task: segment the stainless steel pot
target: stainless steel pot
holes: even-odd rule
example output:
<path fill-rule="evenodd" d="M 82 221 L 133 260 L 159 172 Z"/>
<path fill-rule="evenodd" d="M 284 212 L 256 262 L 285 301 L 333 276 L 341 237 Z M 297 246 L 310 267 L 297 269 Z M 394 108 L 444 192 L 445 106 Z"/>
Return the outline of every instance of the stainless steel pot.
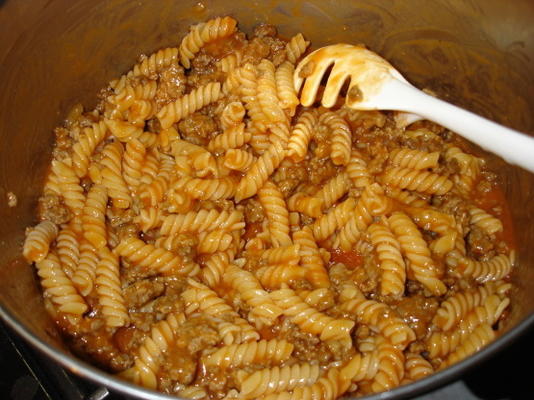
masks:
<path fill-rule="evenodd" d="M 405 1 L 383 0 L 268 0 L 205 0 L 200 3 L 196 0 L 0 0 L 0 317 L 29 343 L 71 371 L 107 387 L 136 397 L 161 398 L 167 397 L 119 380 L 73 357 L 65 346 L 44 309 L 34 269 L 20 258 L 25 227 L 35 222 L 35 208 L 53 141 L 52 128 L 60 122 L 70 106 L 81 100 L 88 108 L 95 103 L 95 94 L 111 79 L 126 71 L 140 53 L 149 53 L 161 47 L 176 45 L 190 24 L 213 16 L 229 14 L 237 18 L 245 32 L 261 21 L 278 25 L 283 36 L 303 31 L 315 46 L 336 42 L 362 42 L 388 59 L 410 80 L 420 87 L 431 89 L 443 98 L 519 130 L 534 134 L 534 3 L 530 0 L 415 0 Z M 470 358 L 431 377 L 380 395 L 380 399 L 399 398 L 414 395 L 450 381 L 503 348 L 534 323 L 534 176 L 493 157 L 491 163 L 501 180 L 515 221 L 519 261 L 514 277 L 513 307 L 504 333 L 497 341 Z M 19 199 L 15 208 L 7 207 L 6 195 L 12 191 Z"/>

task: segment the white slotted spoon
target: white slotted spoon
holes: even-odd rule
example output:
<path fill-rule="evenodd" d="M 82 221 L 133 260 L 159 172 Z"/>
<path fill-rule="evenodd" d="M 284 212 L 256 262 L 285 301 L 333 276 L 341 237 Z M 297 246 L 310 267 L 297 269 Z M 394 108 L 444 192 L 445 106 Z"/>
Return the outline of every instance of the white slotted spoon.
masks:
<path fill-rule="evenodd" d="M 336 103 L 340 91 L 346 80 L 350 78 L 350 83 L 346 98 L 346 105 L 352 108 L 362 110 L 395 110 L 415 114 L 439 124 L 455 132 L 483 148 L 500 156 L 508 162 L 520 166 L 534 174 L 534 138 L 481 117 L 473 113 L 426 94 L 413 86 L 390 64 L 375 53 L 363 47 L 346 44 L 337 44 L 321 48 L 309 54 L 298 64 L 294 76 L 294 85 L 298 93 L 302 87 L 300 99 L 303 106 L 310 106 L 315 102 L 321 82 L 327 70 L 332 66 L 320 103 L 325 107 L 330 108 Z"/>

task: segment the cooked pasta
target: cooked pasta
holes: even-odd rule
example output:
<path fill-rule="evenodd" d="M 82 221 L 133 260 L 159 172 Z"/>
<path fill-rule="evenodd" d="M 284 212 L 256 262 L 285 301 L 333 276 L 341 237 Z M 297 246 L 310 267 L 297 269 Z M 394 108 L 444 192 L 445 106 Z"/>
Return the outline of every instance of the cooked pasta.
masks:
<path fill-rule="evenodd" d="M 310 42 L 305 40 L 303 34 L 299 33 L 292 37 L 286 46 L 286 53 L 288 61 L 294 64 L 305 52 Z"/>
<path fill-rule="evenodd" d="M 329 111 L 321 115 L 319 122 L 328 126 L 331 131 L 331 157 L 334 164 L 339 165 L 344 165 L 348 164 L 350 158 L 352 145 L 351 132 L 349 125 L 344 119 L 337 114 Z"/>
<path fill-rule="evenodd" d="M 500 334 L 513 311 L 513 278 L 516 251 L 509 214 L 493 175 L 482 159 L 468 152 L 459 137 L 426 120 L 402 128 L 397 126 L 393 113 L 353 110 L 343 105 L 302 107 L 292 79 L 296 66 L 310 44 L 300 33 L 285 41 L 271 25 L 261 24 L 245 35 L 232 17 L 223 16 L 193 25 L 180 42 L 140 58 L 135 66 L 100 92 L 98 105 L 90 111 L 76 104 L 60 128 L 34 226 L 27 229 L 22 255 L 36 266 L 47 308 L 76 353 L 135 384 L 185 398 L 212 400 L 228 399 L 333 400 L 385 391 L 425 377 L 477 351 Z"/>
<path fill-rule="evenodd" d="M 217 82 L 211 82 L 206 85 L 194 90 L 175 101 L 163 107 L 157 114 L 157 116 L 163 128 L 168 128 L 185 117 L 207 105 L 218 100 L 221 95 L 221 85 Z"/>
<path fill-rule="evenodd" d="M 284 314 L 290 317 L 293 323 L 299 326 L 305 332 L 317 335 L 323 340 L 338 340 L 346 346 L 351 346 L 350 333 L 354 325 L 354 321 L 342 319 L 336 319 L 320 312 L 307 304 L 291 289 L 280 289 L 272 292 L 271 296 L 274 300 L 276 304 L 282 308 Z"/>
<path fill-rule="evenodd" d="M 43 260 L 48 255 L 50 244 L 54 241 L 58 234 L 58 228 L 52 221 L 43 221 L 34 227 L 30 229 L 25 239 L 22 254 L 30 262 L 38 262 Z"/>
<path fill-rule="evenodd" d="M 236 27 L 237 21 L 230 17 L 219 17 L 197 25 L 192 26 L 189 32 L 182 41 L 179 48 L 180 58 L 181 64 L 186 68 L 190 68 L 190 61 L 201 48 L 206 44 L 220 38 L 223 38 L 232 34 Z"/>
<path fill-rule="evenodd" d="M 406 257 L 410 261 L 409 267 L 416 279 L 420 282 L 431 292 L 438 295 L 444 294 L 448 290 L 440 278 L 440 273 L 436 266 L 432 260 L 429 249 L 420 232 L 410 218 L 401 212 L 395 212 L 389 219 L 390 226 L 399 241 L 402 250 Z"/>
<path fill-rule="evenodd" d="M 71 278 L 78 265 L 79 257 L 79 243 L 78 236 L 70 225 L 59 231 L 56 242 L 56 251 L 62 268 L 66 275 Z"/>
<path fill-rule="evenodd" d="M 287 157 L 296 162 L 302 161 L 307 153 L 310 140 L 312 139 L 315 127 L 318 123 L 315 110 L 307 110 L 300 115 L 296 124 L 291 133 L 288 145 L 287 153 Z"/>
<path fill-rule="evenodd" d="M 36 262 L 37 272 L 41 280 L 41 284 L 44 289 L 44 295 L 50 298 L 52 302 L 57 308 L 58 311 L 74 315 L 82 315 L 88 308 L 86 302 L 77 292 L 69 278 L 64 274 L 56 254 L 50 253 L 43 260 Z"/>
<path fill-rule="evenodd" d="M 105 220 L 105 213 L 108 199 L 107 190 L 104 186 L 95 184 L 91 188 L 88 193 L 82 216 L 83 232 L 85 239 L 93 245 L 96 250 L 100 249 L 107 244 Z"/>
<path fill-rule="evenodd" d="M 228 368 L 245 367 L 250 364 L 273 365 L 281 363 L 289 359 L 294 348 L 292 344 L 284 340 L 273 339 L 268 341 L 264 340 L 257 341 L 240 344 L 234 344 L 222 347 L 205 357 L 203 364 L 207 366 L 216 366 L 222 369 Z"/>
<path fill-rule="evenodd" d="M 428 194 L 444 195 L 453 187 L 453 182 L 445 176 L 426 171 L 421 171 L 414 169 L 398 167 L 393 167 L 386 170 L 386 171 L 382 178 L 384 183 L 404 189 L 407 189 Z"/>
<path fill-rule="evenodd" d="M 125 326 L 129 321 L 129 316 L 121 290 L 119 267 L 119 258 L 106 247 L 102 247 L 99 251 L 99 261 L 96 267 L 96 278 L 95 280 L 99 303 L 107 325 L 112 327 Z"/>
<path fill-rule="evenodd" d="M 90 162 L 90 158 L 98 145 L 101 142 L 105 139 L 107 132 L 106 124 L 102 121 L 101 122 L 92 124 L 91 127 L 84 128 L 83 133 L 72 147 L 72 165 L 77 177 L 81 178 L 86 175 Z"/>
<path fill-rule="evenodd" d="M 140 76 L 142 75 L 150 78 L 156 73 L 160 72 L 163 69 L 178 61 L 178 48 L 171 47 L 159 50 L 147 57 L 144 57 L 139 63 L 135 65 L 131 71 L 131 76 Z"/>
<path fill-rule="evenodd" d="M 289 235 L 289 214 L 282 194 L 278 188 L 274 183 L 267 181 L 258 192 L 258 198 L 264 209 L 267 219 L 272 242 L 275 247 L 292 245 L 292 241 Z"/>
<path fill-rule="evenodd" d="M 278 66 L 276 70 L 275 75 L 277 93 L 280 100 L 280 107 L 285 110 L 288 110 L 289 116 L 294 116 L 296 108 L 300 103 L 297 97 L 297 94 L 293 85 L 293 81 L 294 67 L 292 63 L 287 61 Z"/>
<path fill-rule="evenodd" d="M 146 243 L 140 239 L 133 237 L 129 237 L 121 241 L 115 249 L 115 252 L 119 255 L 142 267 L 154 269 L 155 273 L 188 275 L 195 275 L 198 271 L 198 265 L 191 263 L 185 263 L 183 259 L 178 255 L 164 249 L 155 247 L 154 245 Z"/>
<path fill-rule="evenodd" d="M 406 266 L 401 253 L 400 245 L 387 225 L 379 224 L 372 224 L 369 228 L 371 242 L 376 250 L 380 264 L 381 274 L 380 291 L 382 295 L 390 295 L 399 296 L 403 295 L 404 291 L 406 276 Z"/>
<path fill-rule="evenodd" d="M 271 369 L 260 370 L 242 378 L 242 382 L 239 384 L 240 388 L 240 398 L 247 399 L 257 398 L 272 393 L 280 392 L 293 389 L 299 386 L 306 386 L 315 383 L 320 377 L 320 369 L 318 364 L 295 364 L 294 365 L 281 367 L 276 366 Z"/>

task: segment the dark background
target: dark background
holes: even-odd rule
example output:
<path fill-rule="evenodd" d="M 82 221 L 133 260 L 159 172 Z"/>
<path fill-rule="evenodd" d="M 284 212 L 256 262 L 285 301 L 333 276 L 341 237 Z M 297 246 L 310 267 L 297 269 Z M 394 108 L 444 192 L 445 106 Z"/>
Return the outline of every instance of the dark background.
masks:
<path fill-rule="evenodd" d="M 101 400 L 120 400 L 121 396 L 114 394 L 99 393 L 98 388 L 67 374 L 55 364 L 43 359 L 0 322 L 0 363 L 2 371 L 0 375 L 0 400 L 7 400 L 64 400 Z M 517 341 L 485 363 L 468 372 L 461 380 L 418 398 L 420 400 L 534 400 L 534 330 L 532 329 Z"/>

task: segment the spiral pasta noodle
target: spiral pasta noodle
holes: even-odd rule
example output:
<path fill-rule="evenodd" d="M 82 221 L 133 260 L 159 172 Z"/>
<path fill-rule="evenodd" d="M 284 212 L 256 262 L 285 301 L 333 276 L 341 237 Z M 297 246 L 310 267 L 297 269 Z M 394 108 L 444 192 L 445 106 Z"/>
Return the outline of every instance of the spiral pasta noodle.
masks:
<path fill-rule="evenodd" d="M 190 114 L 219 99 L 221 95 L 221 84 L 218 82 L 211 82 L 203 86 L 195 89 L 188 94 L 169 104 L 161 108 L 161 109 L 156 115 L 160 122 L 161 126 L 165 129 L 170 127 L 174 124 Z"/>
<path fill-rule="evenodd" d="M 287 283 L 293 280 L 305 278 L 306 269 L 296 265 L 287 265 L 281 264 L 279 265 L 274 265 L 263 267 L 257 270 L 256 274 L 262 286 L 268 289 L 277 289 L 281 287 L 283 283 Z"/>
<path fill-rule="evenodd" d="M 406 148 L 399 148 L 392 151 L 389 156 L 390 163 L 396 166 L 418 170 L 433 168 L 437 167 L 440 154 L 437 152 L 432 152 L 430 153 L 418 150 L 414 150 Z"/>
<path fill-rule="evenodd" d="M 107 325 L 112 327 L 125 326 L 129 321 L 129 316 L 121 290 L 121 286 L 119 272 L 119 261 L 117 256 L 110 251 L 106 246 L 99 250 L 99 261 L 96 267 L 96 279 L 95 277 L 96 290 L 105 320 Z"/>
<path fill-rule="evenodd" d="M 268 148 L 252 165 L 245 175 L 240 181 L 235 192 L 235 199 L 237 202 L 250 197 L 256 194 L 260 188 L 266 182 L 269 177 L 280 164 L 285 155 L 285 145 L 278 141 L 271 144 Z"/>
<path fill-rule="evenodd" d="M 317 115 L 315 110 L 307 110 L 300 115 L 290 137 L 287 150 L 287 157 L 291 159 L 295 162 L 298 162 L 303 160 L 307 152 L 309 143 L 313 136 L 315 128 L 318 122 Z"/>
<path fill-rule="evenodd" d="M 69 226 L 61 230 L 60 230 L 56 240 L 56 251 L 62 268 L 66 275 L 71 278 L 75 270 L 76 270 L 79 259 L 79 241 L 76 232 Z"/>
<path fill-rule="evenodd" d="M 379 224 L 373 224 L 369 227 L 369 231 L 371 242 L 376 250 L 377 255 L 380 262 L 381 276 L 380 290 L 383 295 L 392 295 L 399 296 L 403 294 L 406 280 L 406 266 L 401 253 L 400 245 L 389 228 L 385 225 Z"/>
<path fill-rule="evenodd" d="M 142 167 L 144 162 L 146 151 L 145 147 L 138 139 L 134 138 L 127 142 L 123 156 L 122 165 L 123 177 L 131 192 L 134 192 L 140 184 L 142 173 Z"/>
<path fill-rule="evenodd" d="M 142 75 L 150 78 L 155 74 L 159 72 L 164 68 L 169 66 L 172 64 L 177 62 L 179 53 L 178 48 L 172 47 L 161 49 L 147 57 L 146 57 L 139 63 L 134 66 L 131 72 L 131 76 L 140 76 Z"/>
<path fill-rule="evenodd" d="M 290 62 L 285 60 L 276 70 L 275 77 L 277 93 L 280 100 L 280 107 L 285 110 L 288 110 L 290 116 L 294 116 L 296 108 L 300 103 L 295 90 L 293 83 L 294 65 Z"/>
<path fill-rule="evenodd" d="M 353 187 L 358 188 L 364 188 L 372 183 L 373 180 L 367 167 L 367 164 L 358 150 L 352 148 L 349 161 L 347 165 L 347 173 L 352 183 Z"/>
<path fill-rule="evenodd" d="M 443 358 L 453 351 L 466 340 L 467 336 L 478 326 L 485 323 L 491 326 L 493 326 L 509 303 L 508 297 L 503 300 L 497 295 L 491 295 L 484 301 L 483 305 L 475 307 L 471 312 L 469 312 L 456 328 L 448 332 L 434 332 L 428 340 L 427 348 L 431 357 L 434 358 L 438 357 Z"/>
<path fill-rule="evenodd" d="M 233 170 L 242 171 L 247 171 L 254 162 L 255 158 L 252 154 L 246 151 L 237 149 L 230 149 L 225 153 L 224 162 L 224 166 Z"/>
<path fill-rule="evenodd" d="M 69 162 L 70 160 L 61 161 L 57 160 L 52 160 L 52 170 L 55 175 L 58 176 L 58 184 L 60 192 L 64 199 L 65 203 L 74 215 L 81 215 L 85 201 L 85 197 L 83 189 L 80 184 L 80 181 Z"/>
<path fill-rule="evenodd" d="M 450 191 L 453 186 L 453 182 L 446 177 L 431 172 L 399 167 L 394 167 L 387 170 L 383 176 L 383 183 L 396 186 L 402 189 L 407 189 L 429 194 L 443 195 Z"/>
<path fill-rule="evenodd" d="M 349 198 L 333 208 L 320 218 L 315 221 L 312 228 L 314 236 L 317 241 L 324 240 L 334 233 L 336 229 L 343 227 L 351 217 L 353 211 L 356 206 L 356 202 L 353 198 Z"/>
<path fill-rule="evenodd" d="M 202 281 L 209 287 L 213 288 L 222 282 L 223 275 L 233 259 L 233 253 L 230 251 L 224 251 L 212 254 L 210 258 L 206 262 L 205 266 L 201 272 Z"/>
<path fill-rule="evenodd" d="M 190 68 L 190 61 L 201 48 L 206 44 L 220 38 L 223 38 L 232 34 L 236 27 L 237 21 L 230 17 L 219 17 L 191 27 L 190 32 L 185 36 L 180 45 L 179 50 L 180 63 L 186 68 Z"/>
<path fill-rule="evenodd" d="M 495 289 L 486 283 L 474 289 L 468 290 L 460 291 L 450 296 L 441 303 L 433 319 L 433 323 L 444 331 L 450 330 L 472 310 L 476 307 L 482 305 L 489 296 L 493 294 Z"/>
<path fill-rule="evenodd" d="M 243 216 L 242 212 L 236 210 L 229 212 L 224 210 L 220 212 L 214 209 L 210 210 L 191 211 L 184 214 L 176 214 L 170 215 L 164 218 L 159 232 L 163 235 L 175 235 L 179 233 L 190 232 L 201 232 L 209 230 L 221 229 L 234 230 L 244 228 L 244 223 L 242 222 Z"/>
<path fill-rule="evenodd" d="M 171 344 L 174 340 L 177 329 L 183 323 L 185 319 L 183 314 L 177 314 L 173 313 L 168 315 L 166 319 L 155 324 L 151 329 L 150 335 L 146 337 L 137 351 L 137 357 L 130 373 L 134 376 L 133 380 L 137 383 L 139 383 L 146 387 L 154 389 L 157 387 L 157 379 L 156 374 L 159 368 L 162 356 L 168 349 Z"/>
<path fill-rule="evenodd" d="M 35 262 L 42 261 L 47 255 L 49 251 L 50 245 L 58 235 L 58 228 L 52 221 L 43 221 L 30 230 L 25 239 L 22 254 L 29 262 Z"/>
<path fill-rule="evenodd" d="M 243 105 L 240 101 L 233 101 L 226 105 L 222 111 L 220 120 L 222 129 L 225 130 L 242 123 L 245 116 L 246 111 Z"/>
<path fill-rule="evenodd" d="M 302 34 L 298 32 L 298 34 L 292 37 L 286 46 L 286 52 L 287 58 L 290 63 L 295 64 L 298 59 L 303 55 L 307 48 L 310 42 L 305 40 Z"/>
<path fill-rule="evenodd" d="M 337 175 L 331 179 L 326 182 L 319 191 L 314 194 L 314 196 L 322 201 L 324 209 L 328 209 L 338 201 L 342 197 L 347 193 L 350 187 L 350 183 L 349 178 L 347 174 L 343 172 Z"/>
<path fill-rule="evenodd" d="M 74 285 L 83 296 L 86 296 L 92 292 L 96 275 L 96 269 L 99 258 L 96 250 L 88 241 L 83 241 L 80 245 L 79 252 L 80 250 L 80 255 L 77 267 L 72 277 L 72 281 Z"/>
<path fill-rule="evenodd" d="M 273 244 L 276 247 L 292 245 L 292 242 L 289 233 L 289 214 L 283 196 L 275 184 L 268 180 L 258 192 L 258 198 L 265 211 L 269 227 L 269 230 Z"/>
<path fill-rule="evenodd" d="M 431 258 L 429 249 L 417 228 L 408 216 L 400 212 L 395 212 L 389 219 L 390 226 L 399 241 L 402 250 L 407 258 L 410 262 L 410 267 L 414 274 L 415 278 L 419 281 L 430 291 L 437 294 L 443 294 L 447 290 L 444 284 L 439 278 L 439 274 Z"/>
<path fill-rule="evenodd" d="M 292 322 L 299 326 L 303 331 L 314 334 L 319 336 L 321 340 L 339 340 L 346 346 L 350 346 L 351 341 L 350 336 L 350 332 L 354 326 L 354 322 L 349 320 L 339 319 L 335 319 L 320 312 L 308 305 L 291 289 L 279 289 L 271 293 L 271 296 L 277 305 L 281 307 L 285 315 L 291 318 Z"/>
<path fill-rule="evenodd" d="M 180 256 L 161 248 L 156 248 L 154 245 L 146 243 L 139 239 L 134 237 L 130 237 L 122 240 L 114 250 L 119 255 L 142 267 L 154 269 L 156 272 L 166 274 L 178 274 L 188 276 L 195 275 L 198 271 L 198 265 L 191 263 L 184 263 Z"/>
<path fill-rule="evenodd" d="M 402 349 L 406 348 L 411 342 L 415 340 L 415 334 L 411 328 L 403 321 L 384 303 L 372 300 L 368 300 L 362 296 L 347 301 L 341 304 L 341 308 L 346 311 L 355 315 L 358 322 L 364 323 L 369 325 L 380 331 L 383 336 L 393 345 Z"/>
<path fill-rule="evenodd" d="M 256 277 L 249 272 L 233 265 L 227 269 L 224 279 L 226 283 L 239 292 L 244 301 L 252 308 L 249 316 L 252 320 L 257 321 L 257 325 L 265 325 L 269 326 L 273 324 L 278 317 L 282 314 L 282 310 L 274 303 L 269 294 L 265 291 Z"/>
<path fill-rule="evenodd" d="M 323 199 L 318 197 L 312 196 L 308 196 L 302 193 L 303 192 L 299 192 L 294 195 L 288 199 L 287 204 L 289 210 L 293 211 L 297 211 L 311 217 L 318 218 L 322 217 L 322 210 L 325 208 Z"/>
<path fill-rule="evenodd" d="M 88 308 L 84 300 L 77 292 L 69 278 L 64 273 L 60 265 L 59 260 L 54 253 L 49 253 L 46 257 L 40 261 L 36 262 L 37 272 L 41 280 L 41 284 L 45 292 L 45 296 L 49 297 L 58 310 L 58 311 L 74 315 L 82 315 Z"/>
<path fill-rule="evenodd" d="M 490 235 L 499 232 L 503 231 L 503 226 L 501 221 L 483 210 L 477 207 L 469 208 L 470 223 L 479 227 L 484 231 Z"/>
<path fill-rule="evenodd" d="M 275 74 L 275 67 L 273 63 L 265 59 L 263 59 L 258 66 L 259 77 L 258 75 L 257 97 L 266 119 L 271 123 L 285 122 L 286 117 L 278 101 Z"/>
<path fill-rule="evenodd" d="M 104 122 L 98 122 L 100 123 L 95 123 L 90 127 L 84 128 L 83 133 L 79 138 L 77 142 L 73 144 L 72 149 L 73 153 L 72 158 L 72 165 L 77 177 L 80 178 L 86 175 L 89 165 L 91 156 L 99 143 L 105 139 L 107 132 L 107 128 Z"/>
<path fill-rule="evenodd" d="M 482 324 L 477 327 L 453 353 L 448 356 L 440 366 L 440 370 L 458 361 L 479 350 L 491 341 L 495 339 L 495 333 L 489 324 Z"/>
<path fill-rule="evenodd" d="M 307 275 L 311 283 L 316 287 L 330 287 L 330 281 L 324 265 L 324 262 L 320 254 L 319 249 L 315 241 L 312 230 L 306 226 L 293 234 L 294 243 L 300 246 L 301 266 L 307 270 Z"/>
<path fill-rule="evenodd" d="M 477 261 L 466 258 L 460 260 L 458 269 L 466 276 L 472 277 L 476 280 L 481 283 L 488 281 L 495 281 L 501 279 L 509 274 L 512 267 L 511 255 L 500 254 L 486 261 Z"/>
<path fill-rule="evenodd" d="M 240 384 L 240 398 L 247 399 L 258 398 L 259 396 L 293 389 L 298 386 L 304 386 L 313 384 L 320 378 L 320 369 L 318 365 L 308 364 L 293 364 L 295 365 L 280 367 L 276 366 L 271 369 L 266 369 L 257 371 L 243 378 Z"/>
<path fill-rule="evenodd" d="M 107 205 L 108 198 L 106 188 L 101 185 L 93 185 L 88 193 L 82 216 L 83 230 L 83 235 L 87 241 L 91 243 L 97 250 L 103 248 L 107 243 L 107 238 L 105 222 L 105 212 Z"/>
<path fill-rule="evenodd" d="M 319 117 L 319 122 L 328 126 L 332 131 L 332 136 L 331 143 L 332 141 L 331 155 L 332 161 L 337 165 L 347 165 L 350 159 L 352 143 L 352 136 L 350 128 L 345 120 L 337 114 L 333 112 L 326 112 Z"/>
<path fill-rule="evenodd" d="M 122 146 L 119 142 L 109 143 L 104 149 L 103 152 L 104 157 L 101 162 L 102 168 L 101 172 L 102 176 L 102 184 L 107 190 L 109 197 L 111 198 L 114 205 L 119 208 L 128 208 L 132 201 L 130 193 L 122 174 L 122 165 L 121 160 L 124 150 Z"/>
<path fill-rule="evenodd" d="M 233 368 L 244 367 L 251 364 L 274 365 L 279 364 L 289 359 L 294 348 L 294 345 L 284 340 L 271 339 L 273 340 L 262 340 L 239 344 L 233 344 L 219 348 L 215 352 L 204 358 L 203 364 L 207 366 L 217 366 L 222 369 L 227 368 Z"/>

